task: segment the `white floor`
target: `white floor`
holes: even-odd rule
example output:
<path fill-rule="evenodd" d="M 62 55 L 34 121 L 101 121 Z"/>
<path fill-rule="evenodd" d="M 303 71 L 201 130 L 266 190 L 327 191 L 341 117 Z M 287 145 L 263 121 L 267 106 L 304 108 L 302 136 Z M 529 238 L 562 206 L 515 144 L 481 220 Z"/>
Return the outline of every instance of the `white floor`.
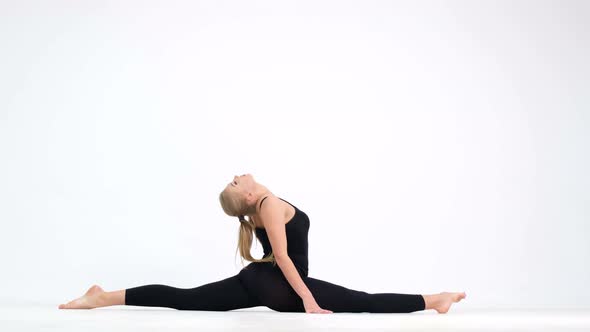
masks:
<path fill-rule="evenodd" d="M 59 310 L 57 306 L 31 305 L 0 306 L 0 331 L 12 332 L 17 331 L 107 331 L 111 332 L 157 330 L 192 331 L 264 331 L 324 331 L 369 329 L 373 330 L 454 331 L 460 330 L 485 331 L 590 331 L 590 309 L 469 309 L 453 308 L 446 314 L 438 314 L 433 310 L 404 314 L 345 313 L 325 314 L 279 313 L 264 307 L 249 308 L 226 312 L 182 311 L 166 308 L 157 308 L 126 306 L 116 306 L 99 308 L 90 310 Z"/>

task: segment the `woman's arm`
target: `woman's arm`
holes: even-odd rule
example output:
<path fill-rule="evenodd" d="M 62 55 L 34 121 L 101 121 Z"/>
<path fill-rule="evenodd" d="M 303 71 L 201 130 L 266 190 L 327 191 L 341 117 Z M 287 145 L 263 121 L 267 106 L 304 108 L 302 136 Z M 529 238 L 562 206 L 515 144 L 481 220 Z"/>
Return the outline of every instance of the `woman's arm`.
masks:
<path fill-rule="evenodd" d="M 275 259 L 285 277 L 291 286 L 303 301 L 305 309 L 307 313 L 331 313 L 331 311 L 320 308 L 307 286 L 303 281 L 287 252 L 287 246 L 286 227 L 279 199 L 274 197 L 268 197 L 267 204 L 264 209 L 260 211 L 261 218 L 270 242 Z"/>
<path fill-rule="evenodd" d="M 301 298 L 303 301 L 310 300 L 315 300 L 311 292 L 303 281 L 290 257 L 287 255 L 278 256 L 275 254 L 275 259 L 277 263 L 290 285 Z"/>
<path fill-rule="evenodd" d="M 280 259 L 275 256 L 277 263 L 291 286 L 302 299 L 304 307 L 306 313 L 333 313 L 332 311 L 324 309 L 320 307 L 297 271 L 292 261 L 289 256 L 282 256 Z"/>
<path fill-rule="evenodd" d="M 276 262 L 287 279 L 291 286 L 302 299 L 306 299 L 313 298 L 313 296 L 305 284 L 300 276 L 287 252 L 287 244 L 286 229 L 284 219 L 284 215 L 277 197 L 269 197 L 266 201 L 264 208 L 260 212 L 261 218 L 268 236 Z"/>

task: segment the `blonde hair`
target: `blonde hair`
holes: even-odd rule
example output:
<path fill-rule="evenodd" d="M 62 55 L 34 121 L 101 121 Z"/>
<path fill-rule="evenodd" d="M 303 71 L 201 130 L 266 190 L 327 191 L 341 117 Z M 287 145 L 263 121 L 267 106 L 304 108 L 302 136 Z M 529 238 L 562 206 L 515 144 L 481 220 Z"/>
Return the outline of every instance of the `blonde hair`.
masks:
<path fill-rule="evenodd" d="M 244 265 L 244 260 L 252 262 L 272 262 L 274 266 L 276 263 L 273 252 L 261 259 L 256 259 L 252 256 L 250 251 L 255 233 L 255 224 L 251 217 L 245 218 L 247 214 L 254 214 L 256 211 L 256 206 L 248 206 L 245 200 L 241 199 L 236 195 L 229 192 L 225 189 L 219 194 L 219 200 L 222 208 L 227 215 L 239 218 L 240 224 L 236 254 L 239 249 L 242 265 Z"/>

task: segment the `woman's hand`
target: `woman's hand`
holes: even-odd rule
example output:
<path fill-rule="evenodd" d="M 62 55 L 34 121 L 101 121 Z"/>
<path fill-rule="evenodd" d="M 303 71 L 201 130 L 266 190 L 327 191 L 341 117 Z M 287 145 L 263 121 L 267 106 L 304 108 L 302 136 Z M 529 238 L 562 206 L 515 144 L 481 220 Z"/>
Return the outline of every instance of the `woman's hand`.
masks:
<path fill-rule="evenodd" d="M 319 306 L 313 297 L 309 297 L 311 298 L 304 299 L 303 302 L 306 314 L 307 313 L 333 313 L 333 312 L 329 310 L 323 309 Z"/>

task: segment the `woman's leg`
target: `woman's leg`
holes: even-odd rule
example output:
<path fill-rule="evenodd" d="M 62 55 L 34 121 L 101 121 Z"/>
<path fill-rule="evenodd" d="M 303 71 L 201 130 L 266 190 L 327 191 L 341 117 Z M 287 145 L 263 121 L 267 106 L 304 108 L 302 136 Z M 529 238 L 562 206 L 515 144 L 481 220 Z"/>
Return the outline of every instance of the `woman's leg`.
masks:
<path fill-rule="evenodd" d="M 261 306 L 257 299 L 248 293 L 236 275 L 228 278 L 189 289 L 179 288 L 158 284 L 145 285 L 111 292 L 106 292 L 96 285 L 90 288 L 82 297 L 59 306 L 60 309 L 86 309 L 114 305 L 128 305 L 158 307 L 167 307 L 182 310 L 194 310 L 225 311 L 250 307 Z"/>
<path fill-rule="evenodd" d="M 465 292 L 445 292 L 430 295 L 410 294 L 388 293 L 369 293 L 350 289 L 334 284 L 314 278 L 306 277 L 304 281 L 314 296 L 319 306 L 334 312 L 358 312 L 381 313 L 407 313 L 429 309 L 433 309 L 440 313 L 447 313 L 453 303 L 458 302 L 466 297 Z"/>
<path fill-rule="evenodd" d="M 310 277 L 306 277 L 304 281 L 310 290 L 319 306 L 334 312 L 348 312 L 391 313 L 408 313 L 427 309 L 424 297 L 419 294 L 378 293 L 369 293 L 362 291 L 353 290 L 345 287 Z"/>
<path fill-rule="evenodd" d="M 371 294 L 346 288 L 335 284 L 302 275 L 303 282 L 308 286 L 316 301 L 321 308 L 330 310 L 334 312 L 369 312 L 380 313 L 411 312 L 425 309 L 425 300 L 422 295 L 414 294 L 405 294 L 385 293 Z M 278 267 L 274 267 L 269 263 L 250 263 L 246 268 L 242 269 L 238 275 L 249 292 L 256 295 L 262 305 L 266 306 L 273 310 L 283 312 L 305 312 L 302 300 L 292 288 Z"/>
<path fill-rule="evenodd" d="M 236 309 L 253 307 L 261 305 L 256 298 L 251 296 L 246 290 L 236 275 L 225 279 L 189 289 L 185 289 L 157 284 L 145 285 L 126 289 L 125 296 L 125 304 L 139 306 L 164 307 L 174 308 L 180 310 L 196 310 L 219 311 L 227 311 Z"/>
<path fill-rule="evenodd" d="M 431 295 L 388 293 L 370 293 L 354 290 L 338 285 L 314 278 L 302 276 L 304 283 L 308 286 L 316 301 L 321 308 L 337 312 L 407 313 L 429 309 L 434 309 L 440 313 L 446 313 L 453 302 L 457 302 L 466 297 L 464 293 L 451 293 L 447 292 Z M 269 263 L 251 263 L 240 271 L 238 276 L 244 285 L 247 291 L 258 299 L 260 304 L 276 311 L 285 312 L 305 312 L 302 300 L 292 288 L 278 267 L 274 267 Z"/>

